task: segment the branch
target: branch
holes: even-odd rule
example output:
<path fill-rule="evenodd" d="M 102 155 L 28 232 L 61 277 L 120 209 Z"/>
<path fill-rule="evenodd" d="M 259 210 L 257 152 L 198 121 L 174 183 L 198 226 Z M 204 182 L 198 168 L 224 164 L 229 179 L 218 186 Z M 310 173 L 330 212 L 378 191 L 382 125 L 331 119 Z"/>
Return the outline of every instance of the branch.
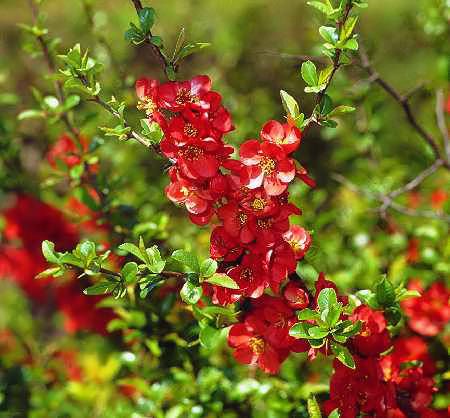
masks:
<path fill-rule="evenodd" d="M 390 84 L 387 81 L 380 77 L 379 73 L 374 69 L 370 62 L 367 54 L 361 44 L 359 50 L 360 63 L 362 67 L 370 76 L 370 81 L 377 83 L 381 87 L 401 106 L 406 116 L 409 123 L 414 129 L 427 143 L 431 148 L 435 156 L 436 160 L 442 159 L 444 161 L 443 165 L 448 169 L 450 169 L 450 163 L 442 158 L 441 152 L 437 142 L 418 122 L 413 112 L 409 103 L 409 96 L 403 96 Z"/>
<path fill-rule="evenodd" d="M 39 44 L 49 71 L 51 74 L 56 74 L 57 70 L 56 66 L 52 57 L 46 40 L 44 36 L 40 35 L 35 37 Z M 80 142 L 80 133 L 78 129 L 71 123 L 70 118 L 67 112 L 62 112 L 61 116 L 62 120 L 66 127 L 75 137 Z M 55 80 L 54 85 L 55 91 L 59 102 L 62 104 L 65 102 L 65 97 L 63 89 L 62 84 L 59 80 Z M 32 14 L 33 20 L 33 24 L 36 25 L 38 21 L 39 12 L 37 4 L 33 0 L 29 0 L 29 4 Z"/>
<path fill-rule="evenodd" d="M 157 59 L 159 61 L 166 76 L 168 78 L 167 68 L 169 64 L 166 58 L 163 54 L 159 48 L 150 41 L 152 34 L 153 33 L 149 32 L 145 42 L 150 48 L 153 54 Z M 131 0 L 136 10 L 136 12 L 139 16 L 140 11 L 144 8 L 143 7 L 141 0 Z"/>
<path fill-rule="evenodd" d="M 184 273 L 172 271 L 163 271 L 157 274 L 159 275 L 168 278 L 177 278 L 179 279 L 185 277 Z M 122 280 L 122 276 L 120 273 L 101 267 L 103 268 L 100 268 L 99 272 L 106 275 L 116 277 Z"/>
<path fill-rule="evenodd" d="M 420 210 L 412 209 L 393 201 L 393 199 L 388 195 L 370 192 L 359 187 L 340 174 L 335 173 L 331 177 L 339 183 L 344 185 L 350 190 L 369 199 L 381 202 L 382 204 L 377 210 L 381 217 L 385 217 L 388 208 L 408 216 L 441 220 L 450 223 L 450 216 L 443 214 L 442 215 L 430 210 Z"/>
<path fill-rule="evenodd" d="M 449 131 L 446 124 L 444 112 L 444 94 L 441 88 L 436 93 L 436 117 L 438 126 L 443 138 L 444 142 L 445 151 L 448 163 L 450 163 L 450 144 Z"/>

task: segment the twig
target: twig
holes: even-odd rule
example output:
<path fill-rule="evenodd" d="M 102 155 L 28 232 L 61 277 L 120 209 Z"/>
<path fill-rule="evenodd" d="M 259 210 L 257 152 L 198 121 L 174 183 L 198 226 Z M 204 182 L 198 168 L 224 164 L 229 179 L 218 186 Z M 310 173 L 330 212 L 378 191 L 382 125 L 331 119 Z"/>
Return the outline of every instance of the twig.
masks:
<path fill-rule="evenodd" d="M 263 55 L 267 55 L 277 57 L 281 59 L 285 59 L 294 60 L 302 62 L 307 61 L 311 61 L 324 64 L 328 62 L 325 57 L 306 55 L 291 54 L 287 53 L 272 51 L 260 51 L 262 52 L 257 52 L 258 54 Z"/>
<path fill-rule="evenodd" d="M 436 159 L 440 159 L 444 160 L 444 166 L 449 169 L 450 167 L 450 163 L 443 158 L 442 157 L 440 149 L 437 142 L 418 122 L 413 112 L 409 103 L 409 99 L 410 95 L 401 95 L 394 87 L 381 77 L 377 71 L 373 67 L 370 62 L 367 54 L 361 44 L 359 50 L 360 61 L 362 68 L 370 75 L 370 81 L 377 83 L 381 87 L 392 97 L 397 101 L 402 108 L 410 124 L 414 129 L 427 143 L 431 147 Z"/>
<path fill-rule="evenodd" d="M 360 195 L 366 196 L 367 198 L 381 202 L 382 204 L 377 210 L 383 218 L 385 217 L 387 209 L 389 208 L 405 215 L 416 217 L 420 217 L 440 220 L 445 221 L 450 223 L 450 216 L 444 214 L 441 215 L 433 211 L 425 210 L 416 210 L 397 203 L 388 195 L 380 193 L 373 193 L 359 187 L 340 174 L 335 173 L 331 177 L 336 181 L 345 186 L 350 190 Z"/>
<path fill-rule="evenodd" d="M 172 271 L 163 271 L 157 274 L 159 275 L 168 278 L 176 278 L 180 279 L 184 277 L 184 273 Z M 99 272 L 103 274 L 115 277 L 122 279 L 122 275 L 120 273 L 101 267 L 103 268 L 100 268 Z"/>
<path fill-rule="evenodd" d="M 157 59 L 160 63 L 164 72 L 164 73 L 168 78 L 168 74 L 167 70 L 169 63 L 168 63 L 166 58 L 158 47 L 151 42 L 150 40 L 153 36 L 151 32 L 149 30 L 145 43 L 150 47 L 152 52 Z M 131 0 L 135 8 L 138 15 L 143 8 L 143 6 L 141 0 Z"/>
<path fill-rule="evenodd" d="M 448 128 L 446 124 L 444 112 L 444 94 L 441 88 L 436 93 L 436 117 L 438 126 L 441 133 L 444 141 L 444 146 L 447 160 L 450 164 L 450 143 L 449 132 Z"/>
<path fill-rule="evenodd" d="M 39 44 L 49 71 L 50 73 L 55 74 L 57 70 L 55 63 L 51 54 L 46 40 L 43 35 L 37 35 L 36 38 Z M 80 142 L 80 133 L 78 129 L 71 123 L 69 116 L 66 111 L 61 113 L 61 118 L 66 127 L 75 137 Z M 55 80 L 54 85 L 55 91 L 59 102 L 62 104 L 65 102 L 65 97 L 62 84 L 59 80 Z M 39 12 L 37 4 L 33 0 L 29 0 L 29 4 L 32 14 L 34 24 L 36 25 L 38 20 Z"/>

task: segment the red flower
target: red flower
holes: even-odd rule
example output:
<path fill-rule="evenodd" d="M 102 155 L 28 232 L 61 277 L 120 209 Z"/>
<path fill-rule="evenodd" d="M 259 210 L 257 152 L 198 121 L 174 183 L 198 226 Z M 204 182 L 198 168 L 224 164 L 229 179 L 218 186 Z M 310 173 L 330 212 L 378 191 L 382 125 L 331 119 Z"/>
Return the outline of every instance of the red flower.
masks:
<path fill-rule="evenodd" d="M 51 147 L 47 154 L 47 159 L 49 163 L 52 167 L 56 167 L 58 161 L 63 162 L 67 167 L 71 168 L 76 165 L 80 164 L 83 153 L 87 151 L 88 145 L 86 138 L 82 137 L 80 139 L 81 143 L 80 146 L 76 145 L 73 139 L 67 134 L 62 134 L 58 139 Z"/>
<path fill-rule="evenodd" d="M 242 209 L 236 201 L 232 201 L 218 208 L 218 216 L 222 220 L 225 231 L 235 238 L 239 239 L 243 244 L 249 243 L 255 239 L 254 235 L 249 226 L 249 217 L 254 215 L 248 213 Z"/>
<path fill-rule="evenodd" d="M 284 287 L 283 295 L 288 305 L 293 309 L 299 310 L 307 308 L 309 305 L 309 298 L 307 293 L 304 289 L 300 287 L 298 283 L 293 281 L 289 281 L 285 288 Z"/>
<path fill-rule="evenodd" d="M 267 286 L 268 288 L 269 278 L 261 262 L 261 256 L 258 254 L 250 254 L 243 255 L 242 261 L 237 266 L 233 267 L 227 271 L 228 275 L 235 280 L 239 287 L 239 293 L 245 296 L 253 298 L 260 298 Z"/>
<path fill-rule="evenodd" d="M 385 351 L 391 346 L 391 342 L 389 333 L 387 329 L 387 324 L 382 312 L 375 311 L 365 305 L 361 305 L 355 309 L 349 319 L 355 322 L 358 321 L 362 321 L 362 326 L 361 333 L 355 336 L 352 340 L 352 345 L 358 354 L 365 356 L 376 356 Z"/>
<path fill-rule="evenodd" d="M 271 345 L 265 336 L 267 329 L 265 322 L 256 315 L 248 315 L 243 323 L 236 324 L 231 327 L 228 338 L 228 343 L 231 347 L 236 349 L 233 354 L 236 360 L 243 364 L 256 365 L 265 372 L 273 374 L 278 372 L 281 364 L 290 352 L 286 349 L 279 350 Z"/>
<path fill-rule="evenodd" d="M 448 194 L 444 189 L 440 188 L 439 188 L 434 191 L 433 192 L 431 196 L 431 206 L 436 210 L 442 210 L 443 207 L 445 203 L 448 199 Z"/>
<path fill-rule="evenodd" d="M 295 271 L 296 267 L 296 261 L 294 253 L 292 249 L 288 243 L 282 242 L 275 247 L 269 250 L 266 255 L 266 262 L 268 267 L 270 279 L 270 286 L 274 292 L 278 292 L 281 282 L 286 279 L 289 274 Z"/>
<path fill-rule="evenodd" d="M 208 98 L 207 94 L 211 88 L 211 81 L 207 75 L 199 75 L 190 80 L 179 82 L 167 82 L 159 86 L 158 93 L 159 103 L 162 108 L 177 112 L 187 109 L 203 110 L 207 110 L 210 108 L 210 104 L 207 100 Z"/>
<path fill-rule="evenodd" d="M 301 131 L 297 128 L 288 124 L 282 124 L 275 120 L 271 120 L 266 123 L 263 127 L 260 134 L 261 139 L 277 145 L 281 147 L 286 154 L 290 154 L 296 150 L 300 144 L 301 138 Z"/>
<path fill-rule="evenodd" d="M 382 375 L 382 371 L 376 359 L 371 357 L 366 359 L 354 355 L 356 366 L 354 370 L 347 367 L 337 360 L 333 362 L 334 373 L 330 381 L 330 400 L 324 403 L 324 408 L 326 415 L 338 407 L 342 418 L 356 418 L 361 413 L 376 417 L 387 417 L 387 412 L 395 406 L 395 394 L 393 385 L 388 384 L 383 381 Z"/>
<path fill-rule="evenodd" d="M 287 158 L 285 153 L 281 147 L 269 142 L 260 142 L 256 140 L 248 140 L 241 145 L 239 150 L 240 160 L 244 166 L 241 175 L 242 184 L 251 189 L 255 189 L 263 186 L 267 194 L 273 196 L 277 196 L 285 192 L 290 182 L 295 179 L 296 171 L 295 165 L 292 159 Z"/>
<path fill-rule="evenodd" d="M 145 112 L 147 116 L 151 117 L 158 109 L 158 90 L 159 84 L 157 80 L 145 78 L 144 76 L 143 78 L 137 80 L 135 84 L 136 94 L 139 99 L 137 106 L 138 109 Z"/>
<path fill-rule="evenodd" d="M 210 242 L 210 252 L 211 258 L 216 259 L 223 259 L 223 261 L 233 261 L 237 259 L 242 253 L 243 249 L 239 245 L 236 239 L 235 239 L 227 233 L 223 227 L 216 227 L 213 231 L 211 235 Z"/>
<path fill-rule="evenodd" d="M 283 235 L 284 240 L 288 242 L 291 246 L 297 259 L 302 259 L 311 246 L 312 240 L 311 236 L 308 231 L 301 227 L 297 225 L 291 225 L 290 229 L 286 232 Z"/>
<path fill-rule="evenodd" d="M 416 290 L 422 293 L 420 297 L 411 298 L 406 300 L 401 303 L 403 309 L 405 313 L 409 318 L 408 325 L 412 330 L 423 336 L 434 336 L 438 334 L 443 330 L 445 326 L 450 320 L 450 306 L 449 304 L 450 290 L 443 282 L 434 282 L 425 292 L 419 280 L 415 279 L 410 281 L 408 288 L 412 290 Z"/>

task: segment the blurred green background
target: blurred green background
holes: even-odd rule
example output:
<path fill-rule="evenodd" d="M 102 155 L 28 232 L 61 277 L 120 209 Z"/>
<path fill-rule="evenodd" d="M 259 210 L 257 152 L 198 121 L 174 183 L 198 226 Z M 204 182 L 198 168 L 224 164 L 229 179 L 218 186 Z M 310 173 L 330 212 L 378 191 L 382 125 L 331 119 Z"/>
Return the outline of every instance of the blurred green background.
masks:
<path fill-rule="evenodd" d="M 400 107 L 377 86 L 370 83 L 367 74 L 355 63 L 339 71 L 328 93 L 336 103 L 356 106 L 357 111 L 341 118 L 337 129 L 313 128 L 308 132 L 295 156 L 318 182 L 315 191 L 301 185 L 293 186 L 293 199 L 304 211 L 295 221 L 314 231 L 314 247 L 298 272 L 310 284 L 322 270 L 344 290 L 368 288 L 385 272 L 394 283 L 420 276 L 425 282 L 450 278 L 450 247 L 447 222 L 389 212 L 388 220 L 378 217 L 376 202 L 356 194 L 333 180 L 332 173 L 340 173 L 370 192 L 387 192 L 404 184 L 433 162 L 433 153 L 407 123 Z M 280 377 L 254 379 L 253 371 L 230 363 L 222 348 L 211 353 L 195 347 L 198 365 L 192 365 L 187 348 L 172 362 L 155 371 L 158 360 L 145 366 L 143 379 L 138 381 L 144 396 L 138 411 L 135 405 L 115 397 L 116 387 L 111 382 L 121 376 L 120 367 L 142 373 L 137 364 L 128 364 L 120 349 L 99 337 L 81 336 L 78 340 L 64 336 L 62 342 L 81 351 L 86 370 L 107 369 L 101 378 L 86 378 L 90 385 L 84 387 L 65 386 L 49 391 L 41 369 L 24 372 L 6 361 L 2 366 L 21 381 L 19 387 L 30 391 L 34 417 L 128 417 L 241 416 L 270 417 L 305 416 L 304 400 L 310 392 L 326 391 L 327 377 L 322 364 L 305 365 L 298 356 L 286 363 Z M 321 15 L 302 0 L 171 0 L 143 2 L 156 9 L 158 20 L 152 32 L 163 37 L 167 51 L 173 49 L 179 32 L 184 26 L 188 40 L 212 43 L 210 47 L 186 59 L 180 69 L 180 79 L 207 73 L 232 114 L 236 130 L 227 137 L 235 145 L 257 136 L 265 120 L 283 118 L 279 92 L 282 88 L 297 98 L 305 114 L 311 114 L 313 96 L 304 94 L 298 55 L 320 55 L 318 27 L 323 23 Z M 34 107 L 31 86 L 51 95 L 52 87 L 44 61 L 35 55 L 35 42 L 16 25 L 32 21 L 28 1 L 0 0 L 0 200 L 17 191 L 36 194 L 58 206 L 67 198 L 67 190 L 56 187 L 43 156 L 65 127 L 59 123 L 49 126 L 41 120 L 16 121 L 20 111 Z M 417 89 L 411 99 L 412 108 L 428 131 L 441 140 L 435 120 L 436 91 L 448 92 L 449 53 L 448 6 L 444 0 L 375 0 L 361 14 L 357 30 L 376 70 L 403 94 Z M 136 145 L 104 137 L 97 127 L 114 123 L 111 117 L 93 104 L 83 102 L 75 109 L 74 117 L 83 134 L 104 144 L 97 150 L 104 176 L 115 185 L 109 194 L 113 206 L 134 206 L 131 217 L 123 213 L 117 225 L 131 240 L 142 234 L 149 240 L 165 240 L 167 249 L 186 247 L 205 257 L 208 253 L 209 231 L 189 224 L 184 212 L 167 201 L 162 190 L 167 183 L 164 163 Z M 40 7 L 51 37 L 61 38 L 57 50 L 63 52 L 78 42 L 106 66 L 102 74 L 103 96 L 114 95 L 127 102 L 126 117 L 138 126 L 134 81 L 142 75 L 163 80 L 162 71 L 146 48 L 129 46 L 122 35 L 136 15 L 130 0 L 45 0 Z M 40 325 L 32 322 L 26 300 L 12 287 L 0 281 L 0 326 L 15 327 L 17 332 L 41 335 Z M 449 188 L 449 172 L 442 170 L 421 185 L 421 208 L 430 209 L 432 192 Z M 420 238 L 420 262 L 410 265 L 405 257 L 411 238 Z M 225 409 L 216 406 L 205 412 L 205 405 L 217 398 L 211 388 L 216 386 Z M 449 199 L 437 211 L 449 214 Z M 17 318 L 10 313 L 19 310 L 24 313 Z M 398 201 L 408 205 L 407 194 Z M 309 375 L 309 382 L 302 382 L 302 374 Z M 36 337 L 37 345 L 49 342 Z M 198 363 L 205 367 L 199 376 Z"/>

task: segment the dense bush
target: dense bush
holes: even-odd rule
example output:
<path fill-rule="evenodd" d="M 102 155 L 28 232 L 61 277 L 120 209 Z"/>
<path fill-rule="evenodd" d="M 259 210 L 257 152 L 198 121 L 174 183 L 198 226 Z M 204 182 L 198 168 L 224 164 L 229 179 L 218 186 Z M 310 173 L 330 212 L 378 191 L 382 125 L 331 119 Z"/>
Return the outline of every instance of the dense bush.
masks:
<path fill-rule="evenodd" d="M 153 2 L 151 7 L 138 0 L 115 2 L 88 0 L 69 2 L 29 0 L 29 15 L 13 1 L 4 1 L 1 20 L 5 27 L 0 66 L 0 130 L 0 417 L 361 417 L 448 417 L 448 362 L 450 305 L 449 176 L 448 21 L 450 10 L 445 1 L 380 1 L 369 5 L 365 0 L 200 2 L 190 1 Z"/>

